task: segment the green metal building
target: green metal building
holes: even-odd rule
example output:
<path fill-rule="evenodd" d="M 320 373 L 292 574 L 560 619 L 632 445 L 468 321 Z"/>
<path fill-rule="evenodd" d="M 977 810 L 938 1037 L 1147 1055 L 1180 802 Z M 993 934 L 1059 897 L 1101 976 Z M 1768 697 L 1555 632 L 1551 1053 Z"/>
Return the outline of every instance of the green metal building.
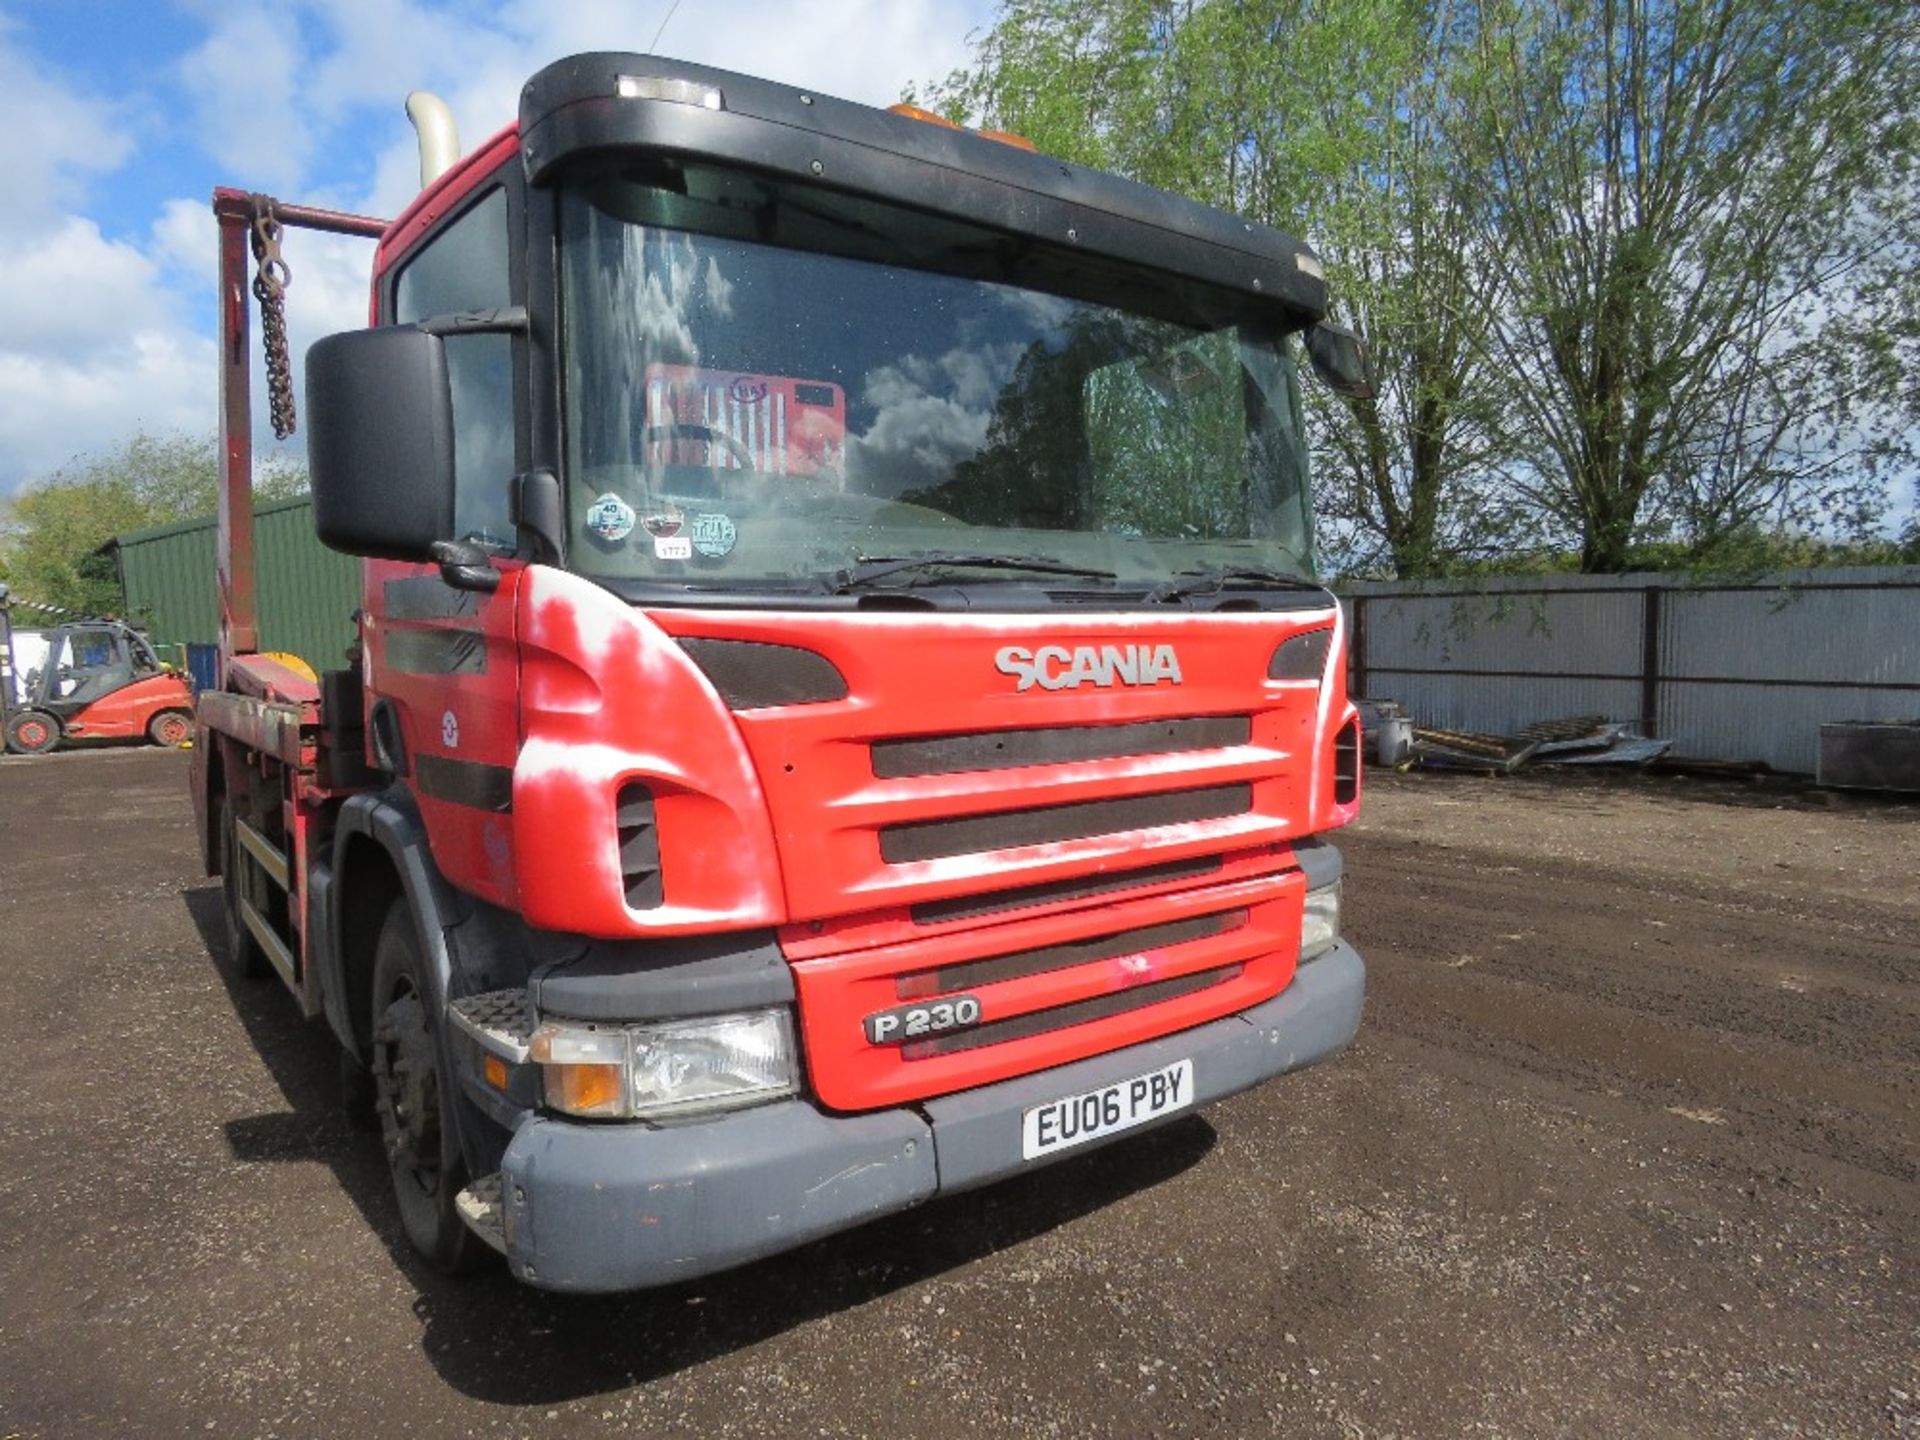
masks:
<path fill-rule="evenodd" d="M 360 603 L 359 560 L 324 548 L 315 535 L 309 495 L 255 505 L 255 574 L 261 650 L 297 653 L 317 670 L 341 668 L 354 633 L 352 615 Z M 218 642 L 217 519 L 209 517 L 123 534 L 101 548 L 114 554 L 122 584 L 128 621 L 145 627 L 156 648 Z"/>

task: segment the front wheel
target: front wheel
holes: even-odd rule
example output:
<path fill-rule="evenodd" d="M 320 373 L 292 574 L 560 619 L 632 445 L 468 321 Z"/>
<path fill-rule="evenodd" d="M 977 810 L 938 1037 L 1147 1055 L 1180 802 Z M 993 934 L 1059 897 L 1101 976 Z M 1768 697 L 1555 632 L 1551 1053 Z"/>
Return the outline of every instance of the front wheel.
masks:
<path fill-rule="evenodd" d="M 485 1247 L 460 1219 L 455 1201 L 467 1178 L 453 1117 L 454 1096 L 449 1079 L 442 1073 L 430 1009 L 431 995 L 411 915 L 403 898 L 390 906 L 375 946 L 372 1044 L 376 1110 L 403 1226 L 413 1247 L 437 1270 L 455 1274 L 472 1268 L 486 1257 Z"/>
<path fill-rule="evenodd" d="M 166 748 L 185 748 L 193 739 L 193 727 L 191 719 L 185 712 L 174 710 L 157 712 L 148 723 L 147 734 L 154 744 Z"/>
<path fill-rule="evenodd" d="M 38 754 L 50 752 L 58 746 L 61 736 L 59 722 L 48 714 L 35 710 L 23 710 L 8 719 L 5 729 L 5 747 L 19 754 Z"/>

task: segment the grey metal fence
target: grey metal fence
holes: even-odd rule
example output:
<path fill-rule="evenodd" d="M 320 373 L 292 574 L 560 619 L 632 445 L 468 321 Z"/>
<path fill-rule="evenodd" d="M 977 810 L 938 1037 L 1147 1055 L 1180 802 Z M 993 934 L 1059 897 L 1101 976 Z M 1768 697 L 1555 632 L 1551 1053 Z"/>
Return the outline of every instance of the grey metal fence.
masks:
<path fill-rule="evenodd" d="M 1705 760 L 1759 761 L 1786 772 L 1813 772 L 1821 722 L 1847 720 L 1905 721 L 1920 718 L 1920 567 L 1802 570 L 1750 582 L 1689 584 L 1675 575 L 1559 576 L 1418 584 L 1368 582 L 1347 586 L 1353 693 L 1402 703 L 1419 724 L 1508 733 L 1539 720 L 1588 712 L 1634 723 L 1648 735 L 1674 739 L 1674 755 Z"/>

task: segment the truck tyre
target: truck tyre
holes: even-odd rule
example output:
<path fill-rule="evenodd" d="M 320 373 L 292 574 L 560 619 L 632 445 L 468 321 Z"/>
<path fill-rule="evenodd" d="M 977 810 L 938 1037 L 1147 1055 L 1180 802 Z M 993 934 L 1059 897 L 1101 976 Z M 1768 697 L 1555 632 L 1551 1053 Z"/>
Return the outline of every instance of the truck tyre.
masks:
<path fill-rule="evenodd" d="M 428 985 L 411 914 L 404 899 L 396 899 L 388 911 L 375 946 L 372 1012 L 375 1104 L 401 1218 L 410 1243 L 434 1269 L 451 1274 L 473 1269 L 489 1253 L 459 1217 L 454 1200 L 468 1180 L 453 1116 L 454 1091 L 441 1069 Z"/>
<path fill-rule="evenodd" d="M 37 710 L 22 710 L 8 719 L 5 729 L 6 748 L 18 754 L 37 754 L 50 752 L 58 746 L 61 736 L 60 724 L 54 717 Z"/>
<path fill-rule="evenodd" d="M 185 712 L 177 710 L 165 710 L 154 715 L 150 720 L 147 727 L 148 736 L 154 744 L 166 748 L 184 748 L 193 740 L 193 725 L 191 717 Z"/>
<path fill-rule="evenodd" d="M 227 962 L 232 973 L 242 978 L 257 979 L 269 974 L 269 962 L 241 915 L 238 869 L 239 849 L 236 838 L 235 819 L 230 801 L 223 800 L 219 811 L 218 848 L 219 867 L 222 880 Z"/>

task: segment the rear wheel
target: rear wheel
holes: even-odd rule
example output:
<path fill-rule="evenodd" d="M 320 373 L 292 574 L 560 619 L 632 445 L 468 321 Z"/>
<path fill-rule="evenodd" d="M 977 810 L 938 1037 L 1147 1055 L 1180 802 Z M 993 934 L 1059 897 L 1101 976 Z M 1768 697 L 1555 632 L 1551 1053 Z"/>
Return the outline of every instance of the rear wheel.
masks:
<path fill-rule="evenodd" d="M 223 801 L 219 814 L 219 866 L 222 879 L 228 964 L 234 973 L 245 978 L 259 978 L 269 974 L 269 961 L 244 920 L 241 909 L 242 884 L 240 874 L 241 857 L 236 837 L 235 818 L 230 801 Z"/>
<path fill-rule="evenodd" d="M 148 736 L 154 744 L 168 748 L 182 748 L 189 744 L 193 737 L 193 726 L 190 716 L 181 711 L 170 710 L 157 713 L 150 720 L 147 729 Z"/>
<path fill-rule="evenodd" d="M 391 905 L 375 946 L 372 1020 L 375 1105 L 403 1226 L 413 1247 L 437 1270 L 455 1274 L 472 1268 L 489 1253 L 460 1218 L 454 1200 L 468 1180 L 453 1117 L 454 1094 L 441 1069 L 429 1006 L 432 1000 L 411 916 L 403 899 Z"/>
<path fill-rule="evenodd" d="M 58 721 L 44 712 L 24 709 L 8 719 L 5 729 L 6 748 L 20 754 L 36 754 L 49 752 L 57 747 L 61 734 Z"/>

